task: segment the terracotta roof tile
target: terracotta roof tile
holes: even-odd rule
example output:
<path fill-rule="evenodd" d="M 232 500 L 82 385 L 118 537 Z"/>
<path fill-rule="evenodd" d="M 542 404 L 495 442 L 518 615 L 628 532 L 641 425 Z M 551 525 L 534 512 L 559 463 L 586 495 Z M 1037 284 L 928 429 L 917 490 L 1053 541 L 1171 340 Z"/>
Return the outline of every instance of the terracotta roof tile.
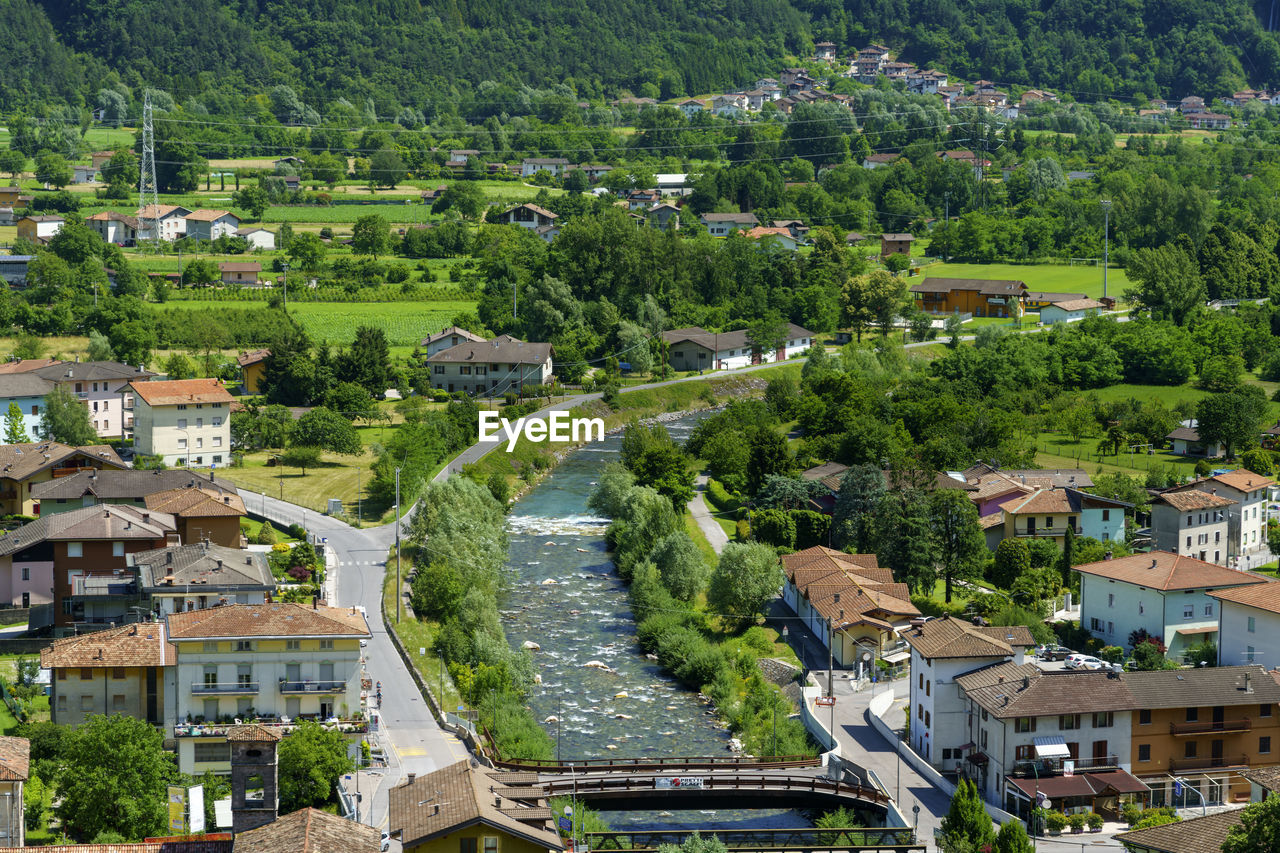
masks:
<path fill-rule="evenodd" d="M 271 823 L 237 834 L 234 845 L 235 853 L 377 853 L 380 843 L 380 833 L 377 828 L 342 818 L 336 815 L 311 808 L 307 808 L 279 817 Z"/>
<path fill-rule="evenodd" d="M 215 488 L 206 488 L 202 484 L 193 488 L 181 487 L 147 495 L 144 500 L 148 509 L 172 514 L 180 518 L 199 518 L 219 516 L 242 516 L 247 513 L 242 499 L 237 492 L 223 492 Z"/>
<path fill-rule="evenodd" d="M 1208 594 L 1212 597 L 1280 614 L 1280 583 L 1260 583 L 1229 589 L 1216 590 Z"/>
<path fill-rule="evenodd" d="M 1257 474 L 1247 469 L 1241 468 L 1225 473 L 1214 475 L 1211 479 L 1227 485 L 1241 492 L 1246 492 L 1276 485 L 1276 481 Z"/>
<path fill-rule="evenodd" d="M 1252 783 L 1257 784 L 1270 792 L 1280 792 L 1280 764 L 1264 767 L 1250 768 L 1239 771 L 1240 775 Z"/>
<path fill-rule="evenodd" d="M 128 667 L 158 667 L 174 665 L 176 658 L 174 647 L 166 641 L 165 624 L 160 622 L 146 622 L 55 640 L 52 645 L 41 650 L 41 666 L 45 668 L 105 668 Z"/>
<path fill-rule="evenodd" d="M 125 464 L 111 447 L 104 445 L 73 447 L 55 442 L 10 444 L 0 446 L 0 477 L 21 481 L 42 470 L 72 461 L 77 455 L 82 456 L 86 467 L 107 465 L 118 468 L 124 468 Z"/>
<path fill-rule="evenodd" d="M 1074 571 L 1161 590 L 1231 587 L 1251 584 L 1266 583 L 1272 579 L 1265 576 L 1236 570 L 1165 551 L 1154 551 L 1074 566 Z"/>
<path fill-rule="evenodd" d="M 26 781 L 29 774 L 30 743 L 26 738 L 14 737 L 0 737 L 0 781 Z"/>
<path fill-rule="evenodd" d="M 177 532 L 173 515 L 126 505 L 102 504 L 49 515 L 27 524 L 0 538 L 0 556 L 13 554 L 39 542 L 79 540 L 164 540 L 167 534 Z"/>
<path fill-rule="evenodd" d="M 172 640 L 219 638 L 320 636 L 325 637 L 368 637 L 370 630 L 361 612 L 348 609 L 277 602 L 259 605 L 240 604 L 171 614 L 168 618 L 169 633 Z"/>
<path fill-rule="evenodd" d="M 1127 681 L 1114 677 L 1109 670 L 1087 671 L 1044 672 L 1037 669 L 1038 674 L 1026 673 L 1022 679 L 971 687 L 965 691 L 968 697 L 998 718 L 1050 716 L 1067 713 L 1085 713 L 1123 710 L 1143 707 L 1130 691 Z"/>
<path fill-rule="evenodd" d="M 158 406 L 210 402 L 231 403 L 234 399 L 216 379 L 181 380 L 152 381 L 129 385 L 135 395 L 150 406 Z"/>
<path fill-rule="evenodd" d="M 271 728 L 256 724 L 245 724 L 234 726 L 228 730 L 226 737 L 228 741 L 264 743 L 279 741 L 282 737 L 281 733 Z"/>
<path fill-rule="evenodd" d="M 1167 492 L 1158 495 L 1152 499 L 1152 503 L 1164 503 L 1181 512 L 1228 507 L 1238 503 L 1228 498 L 1192 489 L 1187 491 Z"/>
<path fill-rule="evenodd" d="M 189 220 L 204 221 L 209 221 L 211 222 L 223 217 L 230 217 L 239 221 L 238 217 L 226 210 L 214 209 L 199 209 L 188 214 L 184 217 Z"/>
<path fill-rule="evenodd" d="M 228 480 L 208 478 L 190 470 L 168 469 L 163 470 L 123 469 L 106 468 L 101 470 L 93 469 L 31 485 L 31 497 L 41 500 L 63 499 L 68 500 L 93 495 L 105 502 L 116 500 L 141 500 L 150 494 L 180 488 L 192 488 L 198 484 L 201 488 L 238 496 L 236 486 Z"/>
<path fill-rule="evenodd" d="M 269 349 L 259 349 L 253 351 L 247 352 L 237 356 L 237 364 L 241 367 L 245 367 L 265 360 L 271 354 Z"/>
<path fill-rule="evenodd" d="M 920 654 L 928 658 L 1002 657 L 1012 655 L 1015 648 L 1037 645 L 1028 628 L 1022 626 L 1000 627 L 979 627 L 950 616 L 932 620 L 903 632 L 902 637 Z"/>
<path fill-rule="evenodd" d="M 1219 853 L 1232 827 L 1240 825 L 1242 810 L 1237 809 L 1183 820 L 1179 822 L 1119 833 L 1114 837 L 1129 849 L 1139 849 L 1161 853 Z"/>

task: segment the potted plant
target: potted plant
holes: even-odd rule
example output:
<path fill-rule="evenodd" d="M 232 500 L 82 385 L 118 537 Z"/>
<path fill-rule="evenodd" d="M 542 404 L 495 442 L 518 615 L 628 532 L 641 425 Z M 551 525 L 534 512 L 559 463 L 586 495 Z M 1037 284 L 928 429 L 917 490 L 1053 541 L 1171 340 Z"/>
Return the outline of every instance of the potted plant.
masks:
<path fill-rule="evenodd" d="M 1050 836 L 1060 836 L 1067 824 L 1067 817 L 1060 811 L 1053 810 L 1048 812 L 1045 818 L 1045 824 L 1048 830 Z"/>
<path fill-rule="evenodd" d="M 1091 812 L 1086 815 L 1086 821 L 1091 831 L 1096 832 L 1101 831 L 1104 823 L 1103 817 L 1099 814 L 1095 812 Z"/>
<path fill-rule="evenodd" d="M 1084 815 L 1080 813 L 1074 813 L 1069 816 L 1067 820 L 1073 834 L 1082 834 L 1086 823 L 1086 819 Z"/>

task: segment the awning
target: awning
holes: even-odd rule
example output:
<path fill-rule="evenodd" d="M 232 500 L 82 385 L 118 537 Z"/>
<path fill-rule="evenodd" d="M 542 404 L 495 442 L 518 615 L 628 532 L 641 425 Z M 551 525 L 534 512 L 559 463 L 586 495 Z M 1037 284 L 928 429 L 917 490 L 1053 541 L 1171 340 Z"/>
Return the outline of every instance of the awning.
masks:
<path fill-rule="evenodd" d="M 979 766 L 988 764 L 989 758 L 983 752 L 978 752 L 966 756 L 966 760 L 971 763 Z"/>
<path fill-rule="evenodd" d="M 1196 627 L 1180 628 L 1176 629 L 1176 633 L 1182 635 L 1193 635 L 1210 634 L 1218 632 L 1217 626 L 1208 626 L 1204 627 Z"/>
<path fill-rule="evenodd" d="M 910 649 L 892 652 L 883 656 L 882 659 L 887 662 L 892 664 L 908 660 L 910 657 Z"/>
<path fill-rule="evenodd" d="M 1100 794 L 1115 794 L 1146 793 L 1151 789 L 1140 780 L 1123 769 L 1095 773 L 1078 771 L 1072 776 L 1055 776 L 1036 778 L 1007 778 L 1008 783 L 1017 793 L 1033 801 L 1037 792 L 1053 799 L 1073 797 L 1091 798 Z"/>
<path fill-rule="evenodd" d="M 959 747 L 960 751 L 965 751 L 973 748 L 977 745 L 972 742 L 969 742 Z"/>
<path fill-rule="evenodd" d="M 1034 748 L 1038 758 L 1071 758 L 1071 753 L 1066 744 L 1063 736 L 1034 737 Z"/>

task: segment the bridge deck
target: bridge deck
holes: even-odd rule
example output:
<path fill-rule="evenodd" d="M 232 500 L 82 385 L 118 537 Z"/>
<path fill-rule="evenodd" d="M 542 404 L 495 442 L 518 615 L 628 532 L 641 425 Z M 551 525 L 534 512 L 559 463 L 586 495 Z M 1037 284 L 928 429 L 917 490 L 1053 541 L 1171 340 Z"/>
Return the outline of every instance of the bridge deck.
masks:
<path fill-rule="evenodd" d="M 763 770 L 770 769 L 792 769 L 820 767 L 822 763 L 821 757 L 800 756 L 751 757 L 729 755 L 725 756 L 683 757 L 654 756 L 650 757 L 616 758 L 609 757 L 561 760 L 545 759 L 494 760 L 494 765 L 500 769 L 543 773 L 562 774 L 619 770 L 630 771 L 659 770 L 670 772 L 719 769 Z"/>
<path fill-rule="evenodd" d="M 710 799 L 719 797 L 799 799 L 842 803 L 883 808 L 889 803 L 889 797 L 879 790 L 828 778 L 817 774 L 732 771 L 693 776 L 646 772 L 543 776 L 539 783 L 549 796 L 574 795 L 587 801 L 594 799 L 624 799 L 641 802 L 681 799 Z"/>
<path fill-rule="evenodd" d="M 704 833 L 718 838 L 729 850 L 741 853 L 815 853 L 819 851 L 841 851 L 845 853 L 877 851 L 900 851 L 904 853 L 924 853 L 926 845 L 915 840 L 913 830 L 905 827 L 821 829 L 816 828 L 794 829 L 715 829 Z M 648 853 L 665 844 L 680 845 L 693 831 L 659 830 L 660 831 L 586 833 L 584 837 L 589 849 L 625 853 Z"/>

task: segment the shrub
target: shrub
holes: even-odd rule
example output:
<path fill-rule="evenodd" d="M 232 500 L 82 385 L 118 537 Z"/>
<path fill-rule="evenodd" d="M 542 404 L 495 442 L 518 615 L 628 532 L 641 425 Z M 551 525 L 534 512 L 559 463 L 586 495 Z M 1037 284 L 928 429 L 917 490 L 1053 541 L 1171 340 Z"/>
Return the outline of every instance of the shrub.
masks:
<path fill-rule="evenodd" d="M 1104 823 L 1103 817 L 1099 814 L 1095 812 L 1090 812 L 1085 816 L 1088 825 L 1092 830 L 1096 831 L 1101 829 Z"/>
<path fill-rule="evenodd" d="M 306 541 L 307 537 L 307 530 L 299 524 L 295 523 L 289 526 L 288 529 L 289 536 L 295 539 Z"/>
<path fill-rule="evenodd" d="M 751 529 L 749 523 L 745 520 L 737 520 L 735 530 L 735 539 L 740 542 L 746 542 L 750 540 L 751 536 Z"/>
<path fill-rule="evenodd" d="M 1086 823 L 1086 818 L 1084 814 L 1080 813 L 1074 813 L 1068 816 L 1067 821 L 1073 832 L 1078 832 L 1082 831 Z"/>
<path fill-rule="evenodd" d="M 1142 811 L 1141 807 L 1134 803 L 1125 803 L 1121 810 L 1121 819 L 1128 825 L 1132 827 L 1141 819 Z"/>
<path fill-rule="evenodd" d="M 1124 658 L 1124 651 L 1122 647 L 1116 646 L 1105 646 L 1099 650 L 1098 655 L 1104 661 L 1111 663 L 1121 662 Z"/>
<path fill-rule="evenodd" d="M 762 626 L 752 626 L 741 636 L 744 645 L 761 655 L 767 655 L 773 653 L 774 645 L 767 632 Z"/>
<path fill-rule="evenodd" d="M 256 544 L 263 545 L 272 545 L 276 544 L 278 540 L 278 536 L 274 528 L 269 521 L 265 521 L 260 529 L 256 538 Z"/>
<path fill-rule="evenodd" d="M 1049 811 L 1046 816 L 1045 821 L 1046 827 L 1051 831 L 1056 832 L 1060 832 L 1067 826 L 1067 818 L 1062 812 L 1056 811 Z"/>
<path fill-rule="evenodd" d="M 709 478 L 706 491 L 706 497 L 716 510 L 723 512 L 734 512 L 741 508 L 742 502 L 740 498 L 730 494 L 720 482 Z"/>

